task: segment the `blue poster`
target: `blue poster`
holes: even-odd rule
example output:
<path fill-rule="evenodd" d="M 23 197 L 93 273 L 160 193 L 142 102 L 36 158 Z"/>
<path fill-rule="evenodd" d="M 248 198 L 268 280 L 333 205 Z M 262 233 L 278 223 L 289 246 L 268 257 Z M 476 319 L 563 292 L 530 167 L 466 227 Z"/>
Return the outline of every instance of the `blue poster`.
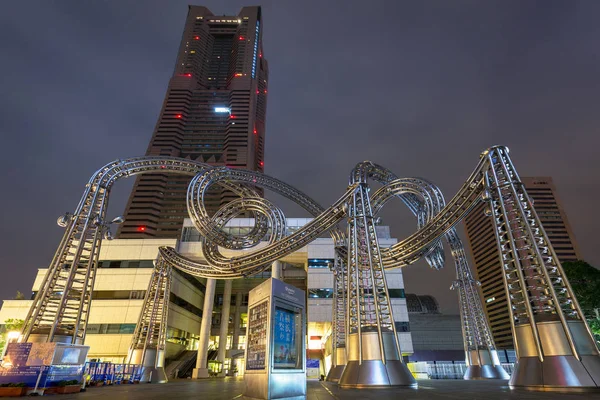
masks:
<path fill-rule="evenodd" d="M 275 307 L 275 313 L 274 336 L 274 368 L 297 368 L 297 360 L 298 356 L 296 334 L 296 328 L 295 313 L 278 307 Z"/>
<path fill-rule="evenodd" d="M 306 368 L 314 368 L 318 369 L 320 365 L 320 360 L 318 359 L 307 359 L 306 362 Z"/>

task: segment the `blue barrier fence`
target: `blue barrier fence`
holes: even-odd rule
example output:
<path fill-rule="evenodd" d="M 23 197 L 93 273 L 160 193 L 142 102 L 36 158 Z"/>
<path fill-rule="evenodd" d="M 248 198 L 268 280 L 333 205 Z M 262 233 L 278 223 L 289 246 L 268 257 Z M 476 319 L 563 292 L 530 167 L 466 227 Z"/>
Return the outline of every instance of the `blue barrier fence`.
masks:
<path fill-rule="evenodd" d="M 86 362 L 84 369 L 84 376 L 87 382 L 103 382 L 106 384 L 121 384 L 125 380 L 131 383 L 136 381 L 140 381 L 142 373 L 142 365 L 122 364 L 116 364 L 108 362 Z"/>

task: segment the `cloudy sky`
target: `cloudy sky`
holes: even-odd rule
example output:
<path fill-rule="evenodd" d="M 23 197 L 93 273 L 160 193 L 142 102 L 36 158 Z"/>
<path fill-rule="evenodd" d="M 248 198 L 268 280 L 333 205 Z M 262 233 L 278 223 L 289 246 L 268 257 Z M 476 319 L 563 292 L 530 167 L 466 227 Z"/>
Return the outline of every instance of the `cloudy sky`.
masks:
<path fill-rule="evenodd" d="M 302 1 L 263 1 L 265 55 L 270 67 L 265 171 L 294 185 L 327 206 L 343 193 L 354 164 L 369 159 L 388 167 L 400 176 L 419 176 L 434 181 L 450 199 L 474 167 L 482 150 L 494 144 L 508 145 L 518 171 L 524 176 L 548 175 L 554 178 L 585 259 L 600 267 L 600 254 L 596 250 L 600 220 L 596 209 L 600 169 L 596 163 L 600 134 L 600 23 L 600 1 Z M 54 222 L 61 213 L 74 210 L 90 175 L 107 161 L 143 154 L 150 139 L 173 67 L 187 11 L 187 1 L 29 1 L 3 2 L 0 17 L 0 132 L 2 139 L 1 171 L 0 299 L 12 298 L 17 289 L 29 295 L 37 269 L 48 265 L 63 232 Z M 420 263 L 404 269 L 407 292 L 435 294 L 445 312 L 457 312 L 456 297 L 447 290 L 454 273 L 450 263 L 444 272 L 437 272 Z M 401 238 L 415 230 L 415 220 L 400 202 L 391 202 L 384 213 L 384 222 L 392 226 L 392 233 Z M 122 214 L 132 182 L 118 184 L 113 193 L 110 216 Z M 236 14 L 246 2 L 205 0 L 201 3 L 217 14 Z M 288 207 L 290 217 L 297 209 Z"/>

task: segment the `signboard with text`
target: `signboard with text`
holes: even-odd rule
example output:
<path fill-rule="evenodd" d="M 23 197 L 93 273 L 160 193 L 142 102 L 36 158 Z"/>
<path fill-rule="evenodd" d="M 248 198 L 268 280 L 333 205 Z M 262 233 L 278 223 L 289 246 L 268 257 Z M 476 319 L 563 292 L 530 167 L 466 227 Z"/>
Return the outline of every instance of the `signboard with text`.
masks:
<path fill-rule="evenodd" d="M 298 350 L 296 340 L 296 313 L 279 307 L 275 307 L 274 334 L 274 368 L 296 368 L 297 366 Z"/>

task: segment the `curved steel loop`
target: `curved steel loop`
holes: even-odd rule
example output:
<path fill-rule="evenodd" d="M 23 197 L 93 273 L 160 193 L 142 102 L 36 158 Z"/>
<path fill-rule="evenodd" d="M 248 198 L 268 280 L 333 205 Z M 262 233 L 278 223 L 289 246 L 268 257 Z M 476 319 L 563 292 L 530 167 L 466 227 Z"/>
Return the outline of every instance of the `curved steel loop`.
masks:
<path fill-rule="evenodd" d="M 211 251 L 211 247 L 207 246 L 203 254 L 207 262 L 215 268 L 223 270 L 223 269 L 230 268 L 243 274 L 252 274 L 257 265 L 262 269 L 264 265 L 267 265 L 296 251 L 310 243 L 323 233 L 335 227 L 345 216 L 345 204 L 353 194 L 356 189 L 353 185 L 343 196 L 330 207 L 307 224 L 293 234 L 285 237 L 278 241 L 252 252 L 246 252 L 240 256 L 228 258 L 217 252 Z"/>
<path fill-rule="evenodd" d="M 445 237 L 451 249 L 457 273 L 457 281 L 452 285 L 460 291 L 460 295 L 465 298 L 460 303 L 462 310 L 462 316 L 466 320 L 463 326 L 467 350 L 475 350 L 481 348 L 495 349 L 495 346 L 489 328 L 484 318 L 482 318 L 483 312 L 480 299 L 476 287 L 477 283 L 473 278 L 468 263 L 464 247 L 454 227 L 446 232 Z M 426 223 L 430 222 L 433 216 L 440 213 L 445 205 L 445 200 L 439 188 L 427 180 L 419 178 L 395 179 L 392 184 L 376 192 L 373 196 L 373 203 L 374 214 L 380 211 L 388 200 L 406 191 L 421 197 L 426 205 Z"/>
<path fill-rule="evenodd" d="M 177 269 L 197 277 L 221 279 L 236 279 L 241 277 L 240 273 L 220 271 L 216 270 L 204 260 L 197 259 L 197 260 L 182 256 L 174 248 L 165 246 L 159 248 L 159 253 L 158 258 L 163 260 Z"/>
<path fill-rule="evenodd" d="M 220 168 L 216 168 L 202 172 L 193 178 L 188 188 L 187 197 L 188 211 L 193 224 L 200 233 L 209 240 L 227 248 L 228 237 L 215 228 L 215 222 L 212 222 L 203 203 L 204 196 L 211 185 L 216 184 L 224 185 L 233 183 L 250 185 L 271 190 L 295 202 L 315 217 L 319 216 L 326 210 L 316 202 L 305 194 L 292 186 L 275 178 L 257 172 L 238 169 Z M 345 235 L 336 227 L 330 231 L 335 243 L 344 243 Z"/>
<path fill-rule="evenodd" d="M 286 233 L 286 220 L 282 211 L 268 200 L 261 198 L 239 198 L 227 204 L 240 212 L 247 211 L 255 212 L 255 215 L 263 215 L 271 228 L 271 233 L 268 240 L 268 244 L 272 244 L 282 239 Z M 217 243 L 210 241 L 202 237 L 202 252 L 204 257 L 207 261 L 211 259 L 210 257 L 227 258 L 220 253 Z M 244 275 L 260 272 L 271 264 L 267 263 L 262 265 L 253 265 L 250 269 L 235 270 L 230 263 L 226 266 L 220 265 L 214 265 L 214 269 L 224 272 L 235 272 Z M 221 219 L 216 227 L 218 230 L 229 220 L 227 219 Z M 236 215 L 232 213 L 232 218 Z M 261 237 L 256 237 L 260 241 Z"/>
<path fill-rule="evenodd" d="M 433 244 L 443 236 L 476 206 L 481 199 L 481 195 L 485 188 L 483 180 L 483 173 L 487 165 L 486 160 L 482 157 L 475 169 L 458 192 L 439 213 L 430 219 L 428 223 L 410 236 L 388 248 L 382 249 L 382 259 L 386 269 L 392 269 L 412 264 L 427 253 Z M 395 184 L 405 184 L 405 182 L 397 183 L 391 182 L 387 187 L 379 190 L 394 190 Z"/>
<path fill-rule="evenodd" d="M 350 182 L 373 180 L 385 186 L 391 182 L 400 179 L 392 171 L 378 164 L 369 161 L 365 161 L 360 163 L 354 168 L 350 178 Z M 423 227 L 428 219 L 427 216 L 431 212 L 429 203 L 425 202 L 417 195 L 409 191 L 399 191 L 393 194 L 405 203 L 405 204 L 417 218 L 417 228 L 419 229 Z M 433 245 L 429 249 L 423 256 L 428 264 L 435 269 L 442 269 L 445 263 L 445 256 L 442 244 L 439 241 Z M 373 210 L 376 215 L 376 208 Z"/>

